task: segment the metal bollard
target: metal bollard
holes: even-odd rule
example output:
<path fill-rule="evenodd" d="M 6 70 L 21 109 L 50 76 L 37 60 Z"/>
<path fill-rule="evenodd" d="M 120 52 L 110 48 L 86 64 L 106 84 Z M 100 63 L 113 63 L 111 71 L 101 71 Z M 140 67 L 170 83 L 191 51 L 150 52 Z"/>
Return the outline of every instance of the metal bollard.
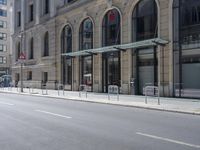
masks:
<path fill-rule="evenodd" d="M 63 95 L 64 97 L 65 93 L 64 91 L 65 89 L 63 84 L 58 84 L 57 88 L 58 94 L 59 97 L 60 93 L 60 89 L 62 86 Z"/>

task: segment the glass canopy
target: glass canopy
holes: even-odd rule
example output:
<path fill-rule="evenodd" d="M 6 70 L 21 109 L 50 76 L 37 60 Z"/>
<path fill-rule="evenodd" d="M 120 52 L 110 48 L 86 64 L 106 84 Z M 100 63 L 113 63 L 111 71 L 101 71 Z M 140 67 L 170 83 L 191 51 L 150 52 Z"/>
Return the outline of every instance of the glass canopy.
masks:
<path fill-rule="evenodd" d="M 151 39 L 137 42 L 125 44 L 109 46 L 98 48 L 90 49 L 79 51 L 67 53 L 63 53 L 62 56 L 72 57 L 81 56 L 90 55 L 94 55 L 107 52 L 120 51 L 124 51 L 130 49 L 140 48 L 144 47 L 160 45 L 165 45 L 169 43 L 169 41 L 158 38 L 153 38 L 155 39 Z"/>

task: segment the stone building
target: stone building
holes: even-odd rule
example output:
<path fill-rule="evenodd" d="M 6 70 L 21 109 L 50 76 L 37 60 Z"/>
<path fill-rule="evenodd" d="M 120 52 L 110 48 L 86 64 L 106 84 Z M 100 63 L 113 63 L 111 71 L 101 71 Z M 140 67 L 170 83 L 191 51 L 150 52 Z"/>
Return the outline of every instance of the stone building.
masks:
<path fill-rule="evenodd" d="M 12 0 L 1 0 L 0 3 L 0 76 L 6 75 L 10 74 L 10 65 L 11 47 L 11 31 L 11 13 L 12 15 L 11 10 Z"/>
<path fill-rule="evenodd" d="M 78 90 L 80 85 L 87 85 L 89 91 L 98 92 L 108 92 L 109 85 L 116 85 L 120 87 L 120 92 L 126 94 L 135 94 L 140 95 L 144 94 L 144 87 L 149 86 L 158 86 L 160 90 L 160 94 L 164 96 L 196 97 L 200 97 L 200 53 L 199 48 L 200 2 L 197 0 L 186 1 L 188 0 L 84 0 L 21 0 L 16 0 L 14 8 L 15 12 L 15 32 L 13 36 L 13 49 L 15 53 L 13 56 L 13 76 L 16 82 L 20 80 L 19 64 L 15 63 L 19 56 L 20 52 L 24 52 L 26 56 L 25 64 L 23 69 L 24 79 L 24 84 L 28 85 L 31 83 L 38 87 L 44 82 L 48 88 L 56 88 L 58 83 L 64 84 L 66 90 Z"/>

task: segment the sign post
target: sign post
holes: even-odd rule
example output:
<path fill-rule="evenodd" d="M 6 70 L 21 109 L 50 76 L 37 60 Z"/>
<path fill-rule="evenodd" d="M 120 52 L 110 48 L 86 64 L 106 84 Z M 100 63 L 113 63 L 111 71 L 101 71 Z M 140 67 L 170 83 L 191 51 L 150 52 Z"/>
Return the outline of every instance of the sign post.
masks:
<path fill-rule="evenodd" d="M 20 55 L 19 59 L 18 60 L 19 64 L 20 62 L 20 67 L 21 81 L 21 91 L 23 94 L 23 68 L 24 62 L 26 58 L 25 53 L 21 52 Z"/>

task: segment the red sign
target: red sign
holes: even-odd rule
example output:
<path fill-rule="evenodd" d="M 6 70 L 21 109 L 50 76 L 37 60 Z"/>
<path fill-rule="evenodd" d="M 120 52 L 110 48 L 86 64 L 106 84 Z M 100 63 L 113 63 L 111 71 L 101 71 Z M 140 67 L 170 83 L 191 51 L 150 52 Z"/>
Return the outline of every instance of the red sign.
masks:
<path fill-rule="evenodd" d="M 109 15 L 109 21 L 113 22 L 114 20 L 115 22 L 116 15 L 115 17 L 115 13 L 111 11 Z"/>
<path fill-rule="evenodd" d="M 21 52 L 20 55 L 19 59 L 24 60 L 26 59 L 26 57 L 25 53 Z"/>

